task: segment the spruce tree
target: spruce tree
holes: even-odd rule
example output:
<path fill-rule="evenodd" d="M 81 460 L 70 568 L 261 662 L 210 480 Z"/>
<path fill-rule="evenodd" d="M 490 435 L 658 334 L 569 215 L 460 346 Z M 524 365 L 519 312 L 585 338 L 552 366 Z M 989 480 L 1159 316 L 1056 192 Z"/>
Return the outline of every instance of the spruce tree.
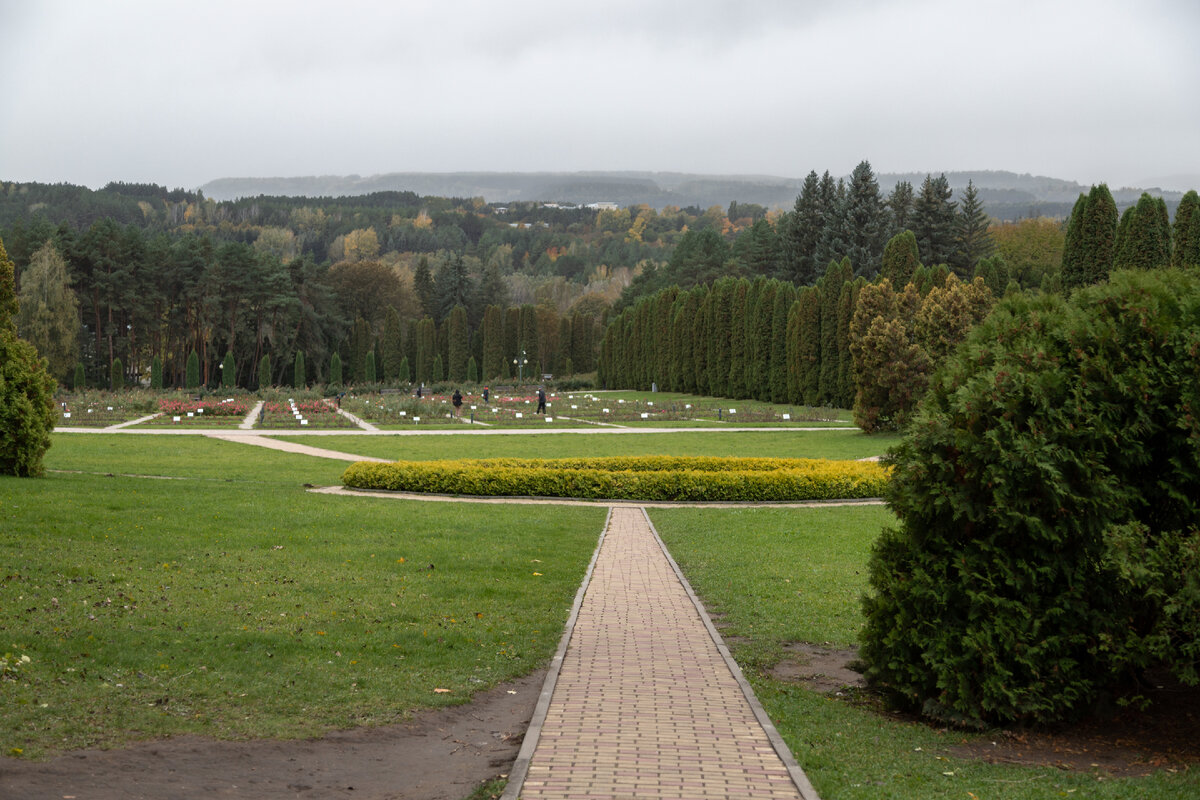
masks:
<path fill-rule="evenodd" d="M 72 289 L 68 267 L 66 261 L 52 242 L 48 241 L 32 255 L 30 265 L 22 274 L 17 322 L 18 334 L 36 348 L 40 356 L 47 360 L 49 373 L 58 380 L 66 380 L 78 359 L 79 305 L 76 294 Z"/>
<path fill-rule="evenodd" d="M 892 237 L 910 228 L 914 205 L 914 197 L 912 184 L 907 181 L 899 181 L 887 198 L 886 204 L 889 220 L 889 232 Z"/>
<path fill-rule="evenodd" d="M 422 311 L 425 316 L 434 317 L 436 313 L 435 287 L 427 256 L 422 255 L 418 261 L 413 280 L 413 288 Z"/>
<path fill-rule="evenodd" d="M 955 247 L 956 227 L 956 204 L 950 200 L 953 193 L 944 174 L 937 178 L 927 175 L 914 204 L 911 228 L 917 239 L 921 263 L 926 265 L 949 264 Z"/>
<path fill-rule="evenodd" d="M 835 259 L 849 258 L 857 274 L 872 278 L 879 273 L 881 256 L 888 238 L 889 220 L 875 177 L 868 161 L 858 163 L 854 170 L 842 201 L 834 211 L 827 225 L 827 244 L 829 256 Z"/>
<path fill-rule="evenodd" d="M 975 266 L 979 259 L 989 257 L 995 248 L 989 229 L 990 222 L 978 197 L 978 191 L 970 179 L 962 197 L 961 212 L 957 218 L 957 237 L 952 263 L 957 274 L 962 277 L 967 277 L 973 274 Z"/>
<path fill-rule="evenodd" d="M 1200 218 L 1200 197 L 1194 189 L 1184 195 L 1177 209 L 1172 229 L 1172 265 L 1178 267 L 1200 265 L 1199 261 L 1192 254 L 1194 249 L 1200 246 L 1200 242 L 1195 242 L 1195 231 L 1200 229 L 1194 222 Z"/>
<path fill-rule="evenodd" d="M 23 477 L 44 475 L 43 456 L 49 446 L 56 415 L 53 397 L 56 385 L 34 347 L 17 336 L 16 318 L 19 312 L 19 305 L 15 289 L 15 268 L 0 239 L 0 474 Z"/>
<path fill-rule="evenodd" d="M 302 389 L 306 387 L 306 378 L 305 359 L 303 351 L 297 351 L 295 355 L 293 367 L 293 376 L 292 387 Z"/>
<path fill-rule="evenodd" d="M 185 387 L 190 391 L 197 389 L 200 384 L 200 369 L 198 353 L 193 349 L 190 353 L 186 362 L 185 375 Z"/>

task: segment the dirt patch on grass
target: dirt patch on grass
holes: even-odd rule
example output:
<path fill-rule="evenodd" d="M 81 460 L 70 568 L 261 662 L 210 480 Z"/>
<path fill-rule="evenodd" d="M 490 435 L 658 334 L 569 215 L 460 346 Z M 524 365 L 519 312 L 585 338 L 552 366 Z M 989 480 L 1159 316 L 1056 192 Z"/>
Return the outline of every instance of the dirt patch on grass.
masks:
<path fill-rule="evenodd" d="M 510 772 L 546 677 L 541 671 L 476 695 L 471 704 L 417 713 L 411 721 L 400 725 L 335 732 L 316 740 L 227 742 L 188 736 L 138 744 L 118 750 L 91 750 L 66 753 L 43 763 L 0 757 L 0 797 L 28 800 L 61 800 L 66 797 L 94 800 L 163 800 L 190 797 L 254 799 L 349 797 L 376 800 L 462 800 L 484 782 Z"/>
<path fill-rule="evenodd" d="M 949 747 L 948 754 L 961 758 L 1029 766 L 1048 766 L 1071 771 L 1096 771 L 1118 776 L 1142 776 L 1158 770 L 1185 770 L 1200 767 L 1200 687 L 1187 687 L 1163 675 L 1154 676 L 1143 693 L 1152 703 L 1145 712 L 1128 708 L 1082 722 L 1039 730 L 998 730 L 982 737 L 964 737 L 963 743 Z M 832 696 L 862 699 L 866 686 L 861 674 L 854 669 L 858 656 L 854 649 L 828 649 L 800 642 L 785 646 L 785 657 L 769 671 L 776 680 L 799 682 L 814 690 Z M 868 701 L 876 709 L 879 703 Z"/>

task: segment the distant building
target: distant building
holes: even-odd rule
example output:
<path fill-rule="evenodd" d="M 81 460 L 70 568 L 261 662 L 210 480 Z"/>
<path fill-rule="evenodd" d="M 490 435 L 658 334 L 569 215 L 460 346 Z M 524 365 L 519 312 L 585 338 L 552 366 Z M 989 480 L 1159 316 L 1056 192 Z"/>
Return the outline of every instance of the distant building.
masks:
<path fill-rule="evenodd" d="M 620 208 L 618 203 L 607 201 L 602 201 L 594 203 L 588 204 L 587 203 L 586 208 L 596 210 L 616 210 Z"/>

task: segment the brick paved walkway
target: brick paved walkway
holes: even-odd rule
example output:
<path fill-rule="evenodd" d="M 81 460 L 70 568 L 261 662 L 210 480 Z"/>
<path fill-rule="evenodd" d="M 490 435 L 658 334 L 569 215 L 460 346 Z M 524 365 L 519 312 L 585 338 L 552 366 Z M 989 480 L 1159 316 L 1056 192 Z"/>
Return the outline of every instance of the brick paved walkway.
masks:
<path fill-rule="evenodd" d="M 748 690 L 716 634 L 676 572 L 640 508 L 614 508 L 559 670 L 551 669 L 552 696 L 545 692 L 527 739 L 514 770 L 505 798 L 586 798 L 593 800 L 640 798 L 784 798 L 816 800 L 816 794 Z"/>

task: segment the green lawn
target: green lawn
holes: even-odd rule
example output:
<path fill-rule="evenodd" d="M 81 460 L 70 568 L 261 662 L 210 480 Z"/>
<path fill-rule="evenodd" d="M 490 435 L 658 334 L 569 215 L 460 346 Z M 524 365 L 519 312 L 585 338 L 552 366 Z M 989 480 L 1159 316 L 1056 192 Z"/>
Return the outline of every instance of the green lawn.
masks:
<path fill-rule="evenodd" d="M 354 454 L 400 460 L 517 457 L 553 458 L 587 456 L 662 455 L 685 456 L 748 456 L 844 459 L 854 459 L 882 455 L 900 439 L 893 435 L 868 435 L 858 431 L 796 431 L 766 429 L 740 432 L 713 431 L 669 433 L 576 433 L 483 435 L 380 436 L 334 435 L 317 437 L 282 436 L 278 439 Z"/>
<path fill-rule="evenodd" d="M 105 746 L 187 732 L 226 738 L 315 735 L 325 730 L 397 721 L 413 709 L 463 701 L 474 691 L 528 672 L 549 661 L 603 523 L 604 508 L 498 507 L 319 496 L 304 492 L 302 483 L 335 483 L 344 464 L 193 437 L 80 435 L 56 435 L 46 466 L 54 471 L 45 479 L 0 479 L 0 651 L 30 656 L 15 680 L 0 683 L 0 753 L 37 757 L 80 746 Z M 167 476 L 176 480 L 121 477 L 126 474 Z"/>
<path fill-rule="evenodd" d="M 733 511 L 681 509 L 650 511 L 653 522 L 708 610 L 718 613 L 732 651 L 771 718 L 821 796 L 841 800 L 909 799 L 982 800 L 1029 800 L 1058 797 L 1180 799 L 1200 797 L 1200 772 L 1160 772 L 1145 778 L 1111 779 L 1103 773 L 1081 774 L 1052 769 L 997 765 L 959 759 L 949 754 L 949 747 L 970 738 L 987 739 L 987 734 L 967 735 L 880 715 L 870 707 L 824 696 L 795 683 L 772 679 L 766 671 L 779 660 L 785 643 L 806 642 L 843 648 L 854 644 L 862 621 L 858 599 L 867 590 L 866 563 L 872 541 L 891 518 L 884 507 L 845 507 L 807 510 L 752 509 Z"/>

